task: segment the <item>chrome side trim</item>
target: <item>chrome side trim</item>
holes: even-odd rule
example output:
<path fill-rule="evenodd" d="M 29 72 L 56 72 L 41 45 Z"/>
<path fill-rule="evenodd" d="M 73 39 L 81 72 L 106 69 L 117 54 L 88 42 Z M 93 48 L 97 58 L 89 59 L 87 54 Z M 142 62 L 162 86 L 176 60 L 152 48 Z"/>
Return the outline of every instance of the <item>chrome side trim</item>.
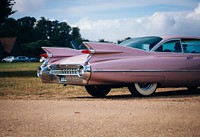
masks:
<path fill-rule="evenodd" d="M 200 72 L 200 70 L 92 70 L 92 72 Z"/>

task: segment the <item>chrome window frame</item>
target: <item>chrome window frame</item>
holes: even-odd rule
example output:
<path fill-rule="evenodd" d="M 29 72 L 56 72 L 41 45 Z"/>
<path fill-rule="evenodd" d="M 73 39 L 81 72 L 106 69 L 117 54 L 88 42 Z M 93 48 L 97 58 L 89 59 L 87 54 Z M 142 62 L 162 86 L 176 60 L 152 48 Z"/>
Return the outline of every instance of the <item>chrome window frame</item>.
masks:
<path fill-rule="evenodd" d="M 172 38 L 174 39 L 170 39 L 164 40 L 160 42 L 151 49 L 151 51 L 158 53 L 173 53 L 180 54 L 184 53 L 182 44 L 181 39 L 182 38 Z M 181 46 L 181 52 L 163 52 L 165 51 L 161 52 L 156 51 L 159 47 L 166 43 L 171 41 L 175 41 L 175 40 L 179 41 Z"/>

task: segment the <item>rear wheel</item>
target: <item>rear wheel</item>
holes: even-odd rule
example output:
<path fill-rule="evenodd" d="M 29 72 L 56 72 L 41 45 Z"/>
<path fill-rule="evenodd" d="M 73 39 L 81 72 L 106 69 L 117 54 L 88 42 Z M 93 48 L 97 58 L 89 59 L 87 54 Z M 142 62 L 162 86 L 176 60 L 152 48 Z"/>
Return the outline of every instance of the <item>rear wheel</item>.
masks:
<path fill-rule="evenodd" d="M 128 87 L 130 92 L 131 92 L 132 95 L 141 96 L 149 96 L 155 93 L 155 92 L 157 88 L 157 83 L 136 83 L 132 85 L 131 85 Z"/>
<path fill-rule="evenodd" d="M 107 86 L 97 85 L 99 86 L 90 85 L 89 86 L 85 86 L 85 88 L 90 95 L 96 97 L 104 97 L 105 96 L 110 92 L 111 88 Z"/>

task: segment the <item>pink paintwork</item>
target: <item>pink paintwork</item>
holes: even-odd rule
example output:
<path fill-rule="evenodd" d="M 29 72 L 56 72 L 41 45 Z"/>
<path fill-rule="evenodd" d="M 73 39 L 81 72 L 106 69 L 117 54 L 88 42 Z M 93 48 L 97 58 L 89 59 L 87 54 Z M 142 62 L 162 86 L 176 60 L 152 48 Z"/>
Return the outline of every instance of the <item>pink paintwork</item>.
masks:
<path fill-rule="evenodd" d="M 84 86 L 90 95 L 95 96 L 105 96 L 112 87 L 120 87 L 127 86 L 132 94 L 147 96 L 153 94 L 157 87 L 187 87 L 190 89 L 196 89 L 200 84 L 200 38 L 196 37 L 144 37 L 133 39 L 118 45 L 111 43 L 98 43 L 88 42 L 83 44 L 88 48 L 83 51 L 66 48 L 43 48 L 50 56 L 49 62 L 39 68 L 41 69 L 40 73 L 44 83 L 56 83 L 73 85 Z M 175 49 L 175 45 L 179 46 L 179 51 Z"/>

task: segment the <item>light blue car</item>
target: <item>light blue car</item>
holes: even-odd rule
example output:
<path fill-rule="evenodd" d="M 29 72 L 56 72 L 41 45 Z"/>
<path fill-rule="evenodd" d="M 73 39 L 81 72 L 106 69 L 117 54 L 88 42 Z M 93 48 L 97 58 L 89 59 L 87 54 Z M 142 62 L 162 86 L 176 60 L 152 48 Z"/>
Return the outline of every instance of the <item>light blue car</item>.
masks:
<path fill-rule="evenodd" d="M 17 56 L 17 58 L 16 56 L 12 62 L 30 62 L 29 58 L 25 56 Z"/>

